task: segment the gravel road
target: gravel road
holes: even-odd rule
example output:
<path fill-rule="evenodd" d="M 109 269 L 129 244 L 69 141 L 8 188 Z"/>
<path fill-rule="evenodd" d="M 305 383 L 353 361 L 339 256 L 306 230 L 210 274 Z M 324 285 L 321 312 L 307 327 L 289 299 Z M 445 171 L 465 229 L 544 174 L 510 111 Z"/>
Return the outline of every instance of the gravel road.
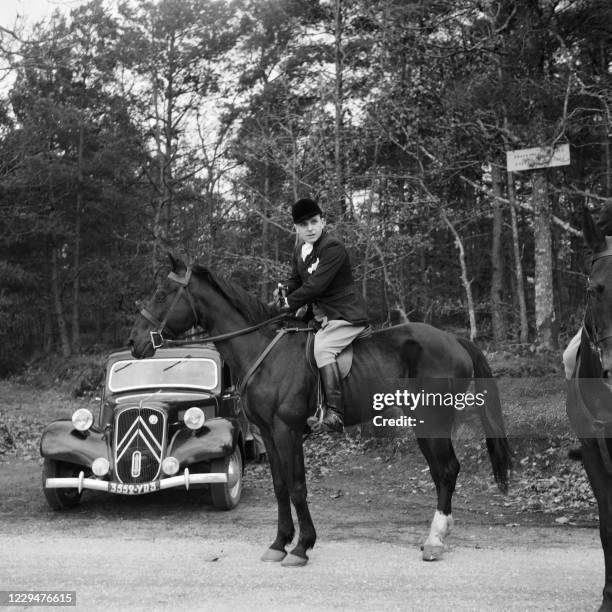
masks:
<path fill-rule="evenodd" d="M 440 562 L 423 563 L 419 548 L 426 535 L 433 512 L 433 494 L 419 491 L 413 494 L 390 486 L 397 478 L 382 476 L 399 468 L 365 460 L 344 473 L 332 472 L 311 483 L 309 500 L 319 536 L 305 568 L 287 568 L 258 560 L 275 535 L 276 509 L 270 481 L 264 468 L 250 468 L 240 506 L 229 512 L 215 512 L 202 491 L 169 491 L 153 495 L 129 497 L 86 492 L 78 509 L 56 513 L 46 506 L 40 486 L 40 466 L 37 460 L 13 459 L 0 463 L 0 590 L 76 590 L 78 609 L 86 611 L 115 610 L 241 611 L 312 610 L 504 611 L 547 610 L 575 612 L 597 610 L 603 581 L 603 557 L 595 525 L 557 524 L 551 515 L 516 514 L 503 496 L 484 484 L 479 494 L 473 487 L 460 488 L 456 496 L 455 529 L 450 539 L 451 549 Z M 361 467 L 378 465 L 377 471 L 370 473 Z M 415 464 L 413 471 L 420 476 L 423 466 Z"/>
<path fill-rule="evenodd" d="M 306 568 L 293 569 L 259 561 L 270 534 L 269 528 L 223 525 L 207 537 L 210 524 L 193 525 L 194 534 L 172 526 L 172 517 L 162 517 L 135 528 L 134 520 L 118 521 L 115 526 L 85 525 L 81 519 L 72 531 L 66 525 L 18 523 L 12 531 L 6 523 L 1 527 L 0 589 L 76 590 L 79 610 L 298 610 L 451 610 L 455 611 L 538 610 L 596 610 L 602 579 L 602 554 L 594 529 L 579 529 L 555 532 L 534 528 L 518 529 L 510 544 L 507 528 L 470 526 L 441 562 L 422 563 L 417 545 L 376 541 L 376 537 L 336 540 L 324 530 Z"/>

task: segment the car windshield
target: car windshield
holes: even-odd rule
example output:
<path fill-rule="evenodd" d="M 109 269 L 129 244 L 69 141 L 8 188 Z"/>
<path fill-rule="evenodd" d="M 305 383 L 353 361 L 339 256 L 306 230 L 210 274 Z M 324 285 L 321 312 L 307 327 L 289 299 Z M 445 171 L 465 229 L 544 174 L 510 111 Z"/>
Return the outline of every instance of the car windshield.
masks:
<path fill-rule="evenodd" d="M 218 370 L 217 363 L 211 359 L 203 358 L 187 358 L 175 357 L 173 358 L 145 359 L 141 360 L 121 360 L 114 363 L 111 368 L 109 375 L 109 391 L 116 392 L 145 388 L 167 388 L 176 387 L 203 390 L 214 390 L 218 384 Z"/>

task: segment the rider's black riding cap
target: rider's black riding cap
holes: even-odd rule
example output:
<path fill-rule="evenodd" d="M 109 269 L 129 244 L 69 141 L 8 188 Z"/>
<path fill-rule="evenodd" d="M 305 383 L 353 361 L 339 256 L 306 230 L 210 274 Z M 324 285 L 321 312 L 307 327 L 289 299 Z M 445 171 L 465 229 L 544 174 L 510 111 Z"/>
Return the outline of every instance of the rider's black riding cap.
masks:
<path fill-rule="evenodd" d="M 302 198 L 295 203 L 292 207 L 292 216 L 294 224 L 300 223 L 316 215 L 322 215 L 322 211 L 317 203 L 313 200 L 309 198 Z"/>

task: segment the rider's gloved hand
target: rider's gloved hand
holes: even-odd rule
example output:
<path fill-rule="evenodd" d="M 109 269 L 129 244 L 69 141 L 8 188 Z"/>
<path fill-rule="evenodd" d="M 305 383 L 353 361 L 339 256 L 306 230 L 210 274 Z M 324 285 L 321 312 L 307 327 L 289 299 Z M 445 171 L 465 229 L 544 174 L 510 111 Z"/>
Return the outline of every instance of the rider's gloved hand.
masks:
<path fill-rule="evenodd" d="M 297 319 L 302 319 L 307 315 L 308 311 L 308 305 L 304 305 L 297 309 L 298 310 L 294 313 L 294 317 Z"/>

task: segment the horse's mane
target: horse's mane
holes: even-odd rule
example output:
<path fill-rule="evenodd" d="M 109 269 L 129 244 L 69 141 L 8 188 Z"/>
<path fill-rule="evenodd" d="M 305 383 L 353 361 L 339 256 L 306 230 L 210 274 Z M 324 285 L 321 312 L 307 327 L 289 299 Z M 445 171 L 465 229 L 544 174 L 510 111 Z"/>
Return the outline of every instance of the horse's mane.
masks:
<path fill-rule="evenodd" d="M 246 320 L 250 324 L 255 324 L 266 320 L 275 316 L 278 312 L 241 287 L 236 283 L 228 279 L 220 277 L 203 266 L 195 263 L 192 267 L 192 271 L 195 276 L 202 278 L 215 287 Z"/>

